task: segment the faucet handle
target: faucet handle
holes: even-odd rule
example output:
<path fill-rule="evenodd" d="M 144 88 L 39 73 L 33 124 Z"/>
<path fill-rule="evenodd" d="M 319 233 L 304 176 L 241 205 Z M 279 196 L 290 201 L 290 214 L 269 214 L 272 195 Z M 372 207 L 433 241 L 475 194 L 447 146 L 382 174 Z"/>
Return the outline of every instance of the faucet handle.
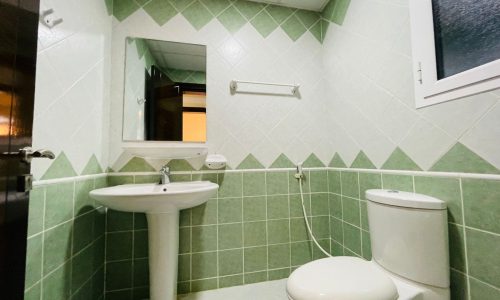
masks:
<path fill-rule="evenodd" d="M 165 165 L 161 168 L 160 173 L 169 174 L 170 174 L 170 167 L 166 165 Z"/>

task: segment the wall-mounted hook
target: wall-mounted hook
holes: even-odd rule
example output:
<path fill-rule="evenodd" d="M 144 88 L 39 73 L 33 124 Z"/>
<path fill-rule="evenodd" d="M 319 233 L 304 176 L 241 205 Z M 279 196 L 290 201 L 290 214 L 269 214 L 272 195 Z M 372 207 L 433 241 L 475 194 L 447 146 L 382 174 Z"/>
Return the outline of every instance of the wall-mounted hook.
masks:
<path fill-rule="evenodd" d="M 43 10 L 40 15 L 40 22 L 44 25 L 49 28 L 52 28 L 59 24 L 63 22 L 63 19 L 61 18 L 55 18 L 53 14 L 54 14 L 54 10 L 52 9 L 46 9 L 48 10 Z"/>

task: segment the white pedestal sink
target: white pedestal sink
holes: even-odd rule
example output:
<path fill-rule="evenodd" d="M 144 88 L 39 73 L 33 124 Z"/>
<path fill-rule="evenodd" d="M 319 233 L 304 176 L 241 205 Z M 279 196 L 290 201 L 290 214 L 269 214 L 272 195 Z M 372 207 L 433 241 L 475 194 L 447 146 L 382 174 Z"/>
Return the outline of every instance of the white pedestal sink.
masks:
<path fill-rule="evenodd" d="M 179 242 L 179 210 L 197 206 L 205 202 L 216 194 L 219 185 L 208 181 L 196 181 L 194 182 L 180 182 L 165 184 L 134 184 L 122 185 L 94 190 L 89 195 L 103 205 L 115 210 L 129 212 L 141 212 L 147 214 L 149 245 L 150 300 L 176 300 L 178 246 Z"/>

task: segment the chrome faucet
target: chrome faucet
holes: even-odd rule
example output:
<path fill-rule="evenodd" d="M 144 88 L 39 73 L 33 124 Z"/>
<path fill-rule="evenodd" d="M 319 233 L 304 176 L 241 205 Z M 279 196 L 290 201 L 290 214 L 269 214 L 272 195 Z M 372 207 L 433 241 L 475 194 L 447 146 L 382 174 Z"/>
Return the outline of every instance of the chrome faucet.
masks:
<path fill-rule="evenodd" d="M 170 183 L 170 177 L 169 179 L 170 173 L 170 168 L 166 165 L 165 165 L 161 168 L 160 173 L 161 179 L 160 184 L 165 184 Z"/>

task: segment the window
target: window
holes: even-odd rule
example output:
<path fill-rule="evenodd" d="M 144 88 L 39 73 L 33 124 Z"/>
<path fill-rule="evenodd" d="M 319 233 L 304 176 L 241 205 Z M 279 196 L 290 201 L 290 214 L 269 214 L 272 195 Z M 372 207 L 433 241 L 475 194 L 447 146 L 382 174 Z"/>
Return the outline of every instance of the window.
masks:
<path fill-rule="evenodd" d="M 410 8 L 416 103 L 417 108 L 456 99 L 475 94 L 500 88 L 500 1 L 496 0 L 410 0 Z"/>

